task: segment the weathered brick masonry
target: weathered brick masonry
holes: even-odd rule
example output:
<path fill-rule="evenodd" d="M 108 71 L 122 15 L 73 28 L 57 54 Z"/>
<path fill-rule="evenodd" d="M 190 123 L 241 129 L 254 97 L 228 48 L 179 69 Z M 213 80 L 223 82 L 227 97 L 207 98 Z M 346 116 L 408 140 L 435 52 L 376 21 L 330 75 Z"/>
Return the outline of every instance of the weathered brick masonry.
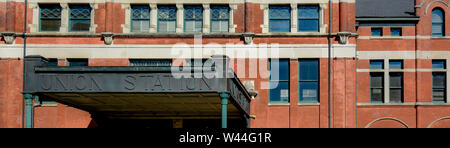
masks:
<path fill-rule="evenodd" d="M 41 55 L 47 58 L 58 58 L 58 66 L 67 66 L 67 59 L 88 58 L 88 66 L 130 66 L 130 59 L 174 59 L 164 50 L 178 43 L 193 45 L 195 41 L 193 35 L 180 32 L 168 35 L 155 32 L 140 34 L 130 33 L 130 24 L 127 20 L 130 5 L 136 4 L 177 5 L 202 5 L 206 8 L 214 4 L 229 5 L 233 13 L 233 24 L 229 26 L 231 32 L 218 35 L 203 32 L 202 45 L 213 43 L 221 45 L 232 44 L 247 45 L 280 44 L 280 59 L 289 59 L 289 103 L 270 103 L 268 89 L 261 89 L 263 83 L 269 80 L 258 74 L 253 76 L 252 71 L 257 71 L 260 64 L 267 64 L 267 59 L 231 58 L 236 64 L 243 60 L 245 70 L 241 71 L 238 64 L 231 65 L 242 82 L 252 81 L 258 94 L 251 102 L 251 112 L 252 118 L 250 124 L 252 128 L 363 128 L 367 127 L 374 128 L 384 127 L 403 128 L 450 127 L 450 105 L 448 95 L 445 103 L 434 103 L 432 97 L 432 60 L 447 60 L 447 65 L 450 58 L 450 0 L 399 0 L 399 4 L 392 3 L 397 6 L 413 8 L 411 16 L 419 19 L 411 25 L 394 26 L 402 30 L 400 37 L 391 37 L 392 24 L 410 24 L 398 20 L 398 16 L 381 16 L 390 20 L 386 22 L 366 23 L 360 18 L 367 18 L 358 12 L 368 0 L 331 0 L 331 25 L 329 21 L 330 17 L 328 0 L 244 0 L 126 0 L 122 1 L 106 0 L 67 0 L 67 4 L 90 4 L 93 12 L 93 31 L 83 33 L 66 31 L 54 32 L 40 32 L 38 28 L 39 22 L 39 4 L 59 4 L 59 0 L 28 0 L 27 33 L 27 55 Z M 23 0 L 0 0 L 0 31 L 1 35 L 0 50 L 0 127 L 15 128 L 22 127 L 23 49 L 24 8 L 25 4 Z M 370 82 L 370 64 L 371 60 L 403 60 L 403 103 L 371 103 Z M 295 31 L 283 33 L 274 33 L 269 30 L 268 18 L 269 6 L 276 5 L 289 5 L 296 11 L 298 5 L 318 5 L 320 10 L 319 32 L 297 32 L 294 21 L 290 28 Z M 90 113 L 73 107 L 58 103 L 50 105 L 43 105 L 35 107 L 34 127 L 41 128 L 51 127 L 62 128 L 75 127 L 84 128 L 97 126 Z M 319 101 L 311 103 L 299 102 L 299 59 L 317 59 L 319 63 Z M 432 37 L 431 16 L 433 8 L 443 9 L 445 16 L 445 34 L 440 37 Z M 332 38 L 331 68 L 328 64 L 328 30 L 330 25 Z M 113 43 L 109 45 L 105 44 L 105 33 L 114 33 Z M 382 37 L 373 37 L 371 30 L 375 27 L 382 28 Z M 244 37 L 245 33 L 252 36 L 252 43 L 248 44 Z M 12 32 L 15 40 L 8 44 L 8 38 Z M 328 82 L 329 75 L 331 79 L 331 84 L 329 89 Z M 384 0 L 382 4 L 390 5 Z M 211 55 L 204 55 L 205 59 Z"/>

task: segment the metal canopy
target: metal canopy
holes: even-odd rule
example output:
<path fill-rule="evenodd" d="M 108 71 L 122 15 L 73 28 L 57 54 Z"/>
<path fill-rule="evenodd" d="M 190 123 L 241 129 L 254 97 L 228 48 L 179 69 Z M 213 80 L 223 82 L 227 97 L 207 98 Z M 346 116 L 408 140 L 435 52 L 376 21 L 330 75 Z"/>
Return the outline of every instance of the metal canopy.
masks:
<path fill-rule="evenodd" d="M 176 68 L 178 67 L 53 67 L 47 66 L 47 59 L 40 56 L 28 56 L 25 58 L 26 66 L 26 76 L 24 93 L 50 98 L 60 102 L 92 113 L 106 115 L 119 118 L 124 117 L 145 118 L 221 118 L 221 104 L 224 108 L 222 93 L 228 94 L 230 103 L 226 105 L 226 109 L 230 117 L 244 117 L 248 119 L 250 116 L 250 95 L 232 70 L 227 66 L 223 67 L 219 65 L 228 65 L 229 59 L 223 56 L 218 56 L 211 58 L 215 63 L 215 67 L 210 68 L 196 67 L 189 67 L 183 71 L 180 71 L 183 67 Z M 185 75 L 181 79 L 172 73 L 178 70 L 177 74 Z"/>

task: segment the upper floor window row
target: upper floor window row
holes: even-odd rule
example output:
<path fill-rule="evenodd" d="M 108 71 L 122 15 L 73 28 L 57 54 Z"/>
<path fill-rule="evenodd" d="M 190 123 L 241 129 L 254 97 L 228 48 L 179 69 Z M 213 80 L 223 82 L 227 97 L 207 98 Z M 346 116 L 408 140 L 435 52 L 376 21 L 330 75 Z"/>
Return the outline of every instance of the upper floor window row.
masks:
<path fill-rule="evenodd" d="M 371 36 L 376 37 L 381 37 L 385 35 L 383 31 L 383 28 L 381 27 L 372 27 L 371 30 Z M 391 27 L 390 30 L 390 36 L 393 37 L 398 37 L 402 36 L 402 29 L 401 27 L 397 28 L 395 27 Z"/>
<path fill-rule="evenodd" d="M 298 32 L 319 32 L 320 24 L 319 5 L 301 5 L 297 7 L 297 14 L 292 15 L 296 17 L 297 25 L 296 27 Z M 292 27 L 291 13 L 292 13 L 291 6 L 287 5 L 288 6 L 280 5 L 269 6 L 269 32 L 290 32 Z"/>
<path fill-rule="evenodd" d="M 62 21 L 64 21 L 61 15 L 63 11 L 59 4 L 44 4 L 40 5 L 39 4 L 40 12 L 39 14 L 40 16 L 39 30 L 42 32 L 59 32 L 62 26 Z M 89 32 L 91 25 L 91 5 L 74 4 L 69 6 L 68 24 L 68 30 L 71 32 Z"/>

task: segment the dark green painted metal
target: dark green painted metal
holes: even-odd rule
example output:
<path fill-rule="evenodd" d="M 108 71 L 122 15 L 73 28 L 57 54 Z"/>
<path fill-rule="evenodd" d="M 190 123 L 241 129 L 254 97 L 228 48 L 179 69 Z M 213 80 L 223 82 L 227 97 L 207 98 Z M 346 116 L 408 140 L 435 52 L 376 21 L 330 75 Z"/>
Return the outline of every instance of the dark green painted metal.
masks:
<path fill-rule="evenodd" d="M 227 112 L 228 98 L 230 97 L 229 93 L 223 93 L 225 92 L 219 94 L 221 99 L 222 111 L 222 128 L 227 128 Z"/>
<path fill-rule="evenodd" d="M 24 94 L 26 106 L 26 126 L 24 127 L 28 128 L 32 128 L 34 126 L 32 125 L 33 119 L 33 95 L 31 94 Z"/>

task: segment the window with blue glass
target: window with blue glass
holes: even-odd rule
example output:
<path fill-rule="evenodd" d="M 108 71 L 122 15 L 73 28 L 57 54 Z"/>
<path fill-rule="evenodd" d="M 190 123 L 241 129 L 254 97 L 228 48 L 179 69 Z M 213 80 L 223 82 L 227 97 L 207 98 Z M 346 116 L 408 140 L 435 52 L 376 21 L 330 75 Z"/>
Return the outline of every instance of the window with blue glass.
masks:
<path fill-rule="evenodd" d="M 40 4 L 39 7 L 40 11 L 39 16 L 40 14 L 40 21 L 39 30 L 43 32 L 57 32 L 60 30 L 61 24 L 61 8 L 59 4 Z"/>
<path fill-rule="evenodd" d="M 211 32 L 229 32 L 229 11 L 230 11 L 228 6 L 211 5 Z"/>
<path fill-rule="evenodd" d="M 391 28 L 391 36 L 402 36 L 402 28 Z"/>
<path fill-rule="evenodd" d="M 319 102 L 319 61 L 317 60 L 299 60 L 299 102 Z"/>
<path fill-rule="evenodd" d="M 67 66 L 88 66 L 88 59 L 67 59 Z"/>
<path fill-rule="evenodd" d="M 392 69 L 403 69 L 403 61 L 401 60 L 390 60 L 389 63 L 389 68 Z"/>
<path fill-rule="evenodd" d="M 176 6 L 158 6 L 158 32 L 169 33 L 176 32 L 176 18 L 177 12 L 176 14 L 177 9 Z"/>
<path fill-rule="evenodd" d="M 382 36 L 382 28 L 372 28 L 371 31 L 371 35 L 374 36 Z"/>
<path fill-rule="evenodd" d="M 446 64 L 445 60 L 432 60 L 432 68 L 435 69 L 446 69 Z"/>
<path fill-rule="evenodd" d="M 375 103 L 383 103 L 384 101 L 384 72 L 371 72 L 370 75 L 370 102 Z M 384 68 L 384 61 L 382 60 L 371 60 L 370 63 L 370 69 L 373 70 L 383 70 Z"/>
<path fill-rule="evenodd" d="M 76 32 L 86 32 L 90 31 L 91 21 L 91 9 L 90 5 L 70 5 L 69 8 L 70 8 L 69 23 L 69 31 Z"/>
<path fill-rule="evenodd" d="M 155 67 L 162 66 L 172 66 L 172 60 L 170 59 L 130 59 L 130 66 L 157 66 Z"/>
<path fill-rule="evenodd" d="M 269 6 L 269 31 L 272 32 L 290 32 L 291 24 L 291 8 L 288 4 L 288 6 Z"/>
<path fill-rule="evenodd" d="M 379 69 L 384 69 L 384 61 L 382 60 L 371 60 L 370 63 L 370 69 L 378 70 Z"/>
<path fill-rule="evenodd" d="M 298 31 L 301 32 L 319 32 L 319 6 L 313 5 L 307 5 L 305 6 L 298 6 Z"/>
<path fill-rule="evenodd" d="M 432 35 L 435 36 L 445 36 L 445 31 L 444 18 L 444 11 L 442 9 L 438 8 L 432 10 L 432 19 L 431 17 L 432 25 Z"/>
<path fill-rule="evenodd" d="M 203 7 L 201 6 L 185 6 L 184 9 L 184 26 L 185 32 L 202 32 L 203 24 Z"/>
<path fill-rule="evenodd" d="M 131 28 L 132 32 L 149 32 L 150 24 L 150 7 L 147 5 L 132 5 L 131 8 L 132 17 L 131 20 Z"/>
<path fill-rule="evenodd" d="M 277 60 L 271 60 L 269 63 L 269 68 L 270 72 L 269 83 L 270 90 L 269 91 L 269 102 L 276 103 L 288 103 L 289 101 L 289 72 L 290 74 L 289 67 L 289 60 L 281 59 Z"/>

